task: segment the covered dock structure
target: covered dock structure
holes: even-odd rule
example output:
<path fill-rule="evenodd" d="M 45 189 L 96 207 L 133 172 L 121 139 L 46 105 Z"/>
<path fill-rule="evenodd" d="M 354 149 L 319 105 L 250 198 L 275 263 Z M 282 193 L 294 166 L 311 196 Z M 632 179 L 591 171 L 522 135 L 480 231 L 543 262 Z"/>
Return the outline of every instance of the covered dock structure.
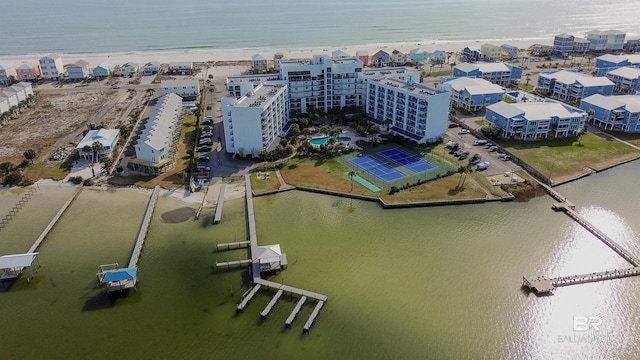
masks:
<path fill-rule="evenodd" d="M 122 291 L 135 287 L 137 283 L 137 267 L 129 268 L 119 268 L 118 262 L 113 264 L 100 265 L 101 271 L 96 274 L 100 285 L 106 285 L 107 289 L 107 292 Z"/>
<path fill-rule="evenodd" d="M 7 280 L 17 279 L 26 267 L 29 273 L 28 282 L 33 277 L 33 273 L 31 270 L 35 261 L 37 266 L 35 272 L 40 265 L 37 260 L 38 252 L 33 252 L 31 253 L 5 255 L 0 257 L 0 270 L 3 272 L 0 276 L 0 280 L 4 281 Z"/>

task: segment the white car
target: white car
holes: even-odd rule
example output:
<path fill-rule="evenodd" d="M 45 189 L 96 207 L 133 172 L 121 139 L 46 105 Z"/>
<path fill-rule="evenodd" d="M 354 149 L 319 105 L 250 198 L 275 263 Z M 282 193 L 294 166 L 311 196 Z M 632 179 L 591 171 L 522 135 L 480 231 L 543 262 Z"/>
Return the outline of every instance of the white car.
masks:
<path fill-rule="evenodd" d="M 116 89 L 120 89 L 120 86 L 118 85 L 114 85 L 110 87 L 112 88 L 110 89 L 118 90 Z"/>
<path fill-rule="evenodd" d="M 476 170 L 480 171 L 485 170 L 489 167 L 490 163 L 488 162 L 481 162 L 476 165 Z"/>
<path fill-rule="evenodd" d="M 462 129 L 457 133 L 461 135 L 468 134 L 470 133 L 470 131 L 466 129 Z"/>

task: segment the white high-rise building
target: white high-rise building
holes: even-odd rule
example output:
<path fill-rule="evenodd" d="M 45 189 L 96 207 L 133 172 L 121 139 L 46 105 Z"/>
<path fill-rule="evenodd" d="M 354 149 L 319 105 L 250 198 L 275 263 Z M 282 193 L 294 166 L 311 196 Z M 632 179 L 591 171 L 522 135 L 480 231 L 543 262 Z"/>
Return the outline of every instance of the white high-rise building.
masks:
<path fill-rule="evenodd" d="M 267 81 L 248 91 L 245 95 L 239 98 L 230 97 L 221 99 L 221 104 L 225 137 L 225 146 L 228 153 L 250 154 L 257 156 L 262 150 L 272 150 L 278 143 L 283 130 L 289 121 L 288 92 L 286 81 Z"/>

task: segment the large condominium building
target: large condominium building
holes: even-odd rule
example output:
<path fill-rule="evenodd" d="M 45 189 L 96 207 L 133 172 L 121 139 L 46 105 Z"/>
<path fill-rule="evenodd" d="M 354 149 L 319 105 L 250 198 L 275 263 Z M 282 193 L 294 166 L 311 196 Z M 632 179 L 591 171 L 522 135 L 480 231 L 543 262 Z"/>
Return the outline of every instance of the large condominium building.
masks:
<path fill-rule="evenodd" d="M 519 82 L 522 75 L 522 68 L 506 63 L 462 63 L 455 66 L 453 74 L 454 77 L 466 77 L 481 78 L 495 84 L 502 85 L 515 84 Z"/>
<path fill-rule="evenodd" d="M 629 132 L 640 132 L 640 96 L 634 95 L 604 96 L 597 94 L 583 99 L 581 103 L 580 108 L 585 111 L 592 110 L 591 121 L 596 125 L 605 129 L 615 130 Z"/>
<path fill-rule="evenodd" d="M 226 151 L 230 153 L 250 154 L 257 156 L 262 150 L 270 150 L 277 145 L 284 129 L 289 120 L 288 97 L 287 85 L 285 81 L 269 81 L 260 84 L 240 98 L 230 97 L 221 99 L 221 104 L 225 137 Z"/>
<path fill-rule="evenodd" d="M 626 67 L 622 67 L 608 72 L 605 76 L 615 84 L 615 91 L 626 94 L 640 94 L 640 68 Z"/>
<path fill-rule="evenodd" d="M 129 166 L 135 170 L 139 170 L 150 173 L 156 173 L 161 172 L 172 163 L 175 152 L 175 148 L 180 132 L 180 126 L 179 122 L 182 112 L 182 97 L 171 93 L 163 96 L 158 99 L 153 113 L 146 123 L 134 147 L 136 154 L 135 158 L 130 159 Z"/>
<path fill-rule="evenodd" d="M 555 36 L 554 39 L 553 51 L 564 56 L 565 56 L 571 53 L 584 53 L 588 51 L 591 45 L 590 41 L 586 39 L 563 33 Z"/>
<path fill-rule="evenodd" d="M 590 41 L 591 44 L 590 49 L 595 51 L 614 50 L 620 50 L 623 48 L 626 34 L 623 32 L 616 30 L 608 30 L 604 31 L 598 30 L 593 30 L 586 33 L 586 39 Z"/>
<path fill-rule="evenodd" d="M 596 71 L 596 76 L 603 76 L 610 71 L 623 67 L 631 67 L 640 68 L 640 54 L 621 55 L 605 54 L 597 58 L 595 63 Z"/>
<path fill-rule="evenodd" d="M 161 83 L 162 95 L 166 95 L 170 93 L 176 94 L 181 97 L 185 100 L 195 100 L 200 92 L 200 83 L 198 79 L 192 78 L 186 78 L 184 79 L 176 79 L 162 80 Z"/>
<path fill-rule="evenodd" d="M 541 139 L 550 137 L 569 136 L 575 136 L 583 127 L 585 123 L 587 115 L 584 111 L 559 102 L 549 100 L 542 102 L 513 103 L 499 102 L 488 107 L 485 115 L 486 119 L 498 127 L 502 129 L 502 136 L 507 137 L 512 137 L 525 140 L 530 139 Z"/>
<path fill-rule="evenodd" d="M 389 126 L 389 131 L 393 134 L 401 136 L 421 144 L 437 141 L 443 137 L 446 131 L 451 93 L 408 81 L 384 77 L 369 77 L 366 82 L 366 113 L 373 118 L 375 122 L 383 126 Z"/>
<path fill-rule="evenodd" d="M 605 77 L 594 77 L 577 72 L 565 70 L 559 71 L 540 73 L 536 90 L 537 92 L 565 101 L 577 101 L 588 96 L 596 94 L 609 95 L 613 93 L 615 84 Z"/>
<path fill-rule="evenodd" d="M 353 58 L 333 60 L 327 56 L 319 55 L 307 60 L 293 61 L 280 61 L 280 76 L 282 80 L 286 81 L 289 87 L 289 103 L 291 111 L 305 113 L 311 108 L 327 111 L 333 108 L 340 108 L 348 106 L 361 106 L 364 81 L 361 75 L 364 66 L 361 60 Z"/>

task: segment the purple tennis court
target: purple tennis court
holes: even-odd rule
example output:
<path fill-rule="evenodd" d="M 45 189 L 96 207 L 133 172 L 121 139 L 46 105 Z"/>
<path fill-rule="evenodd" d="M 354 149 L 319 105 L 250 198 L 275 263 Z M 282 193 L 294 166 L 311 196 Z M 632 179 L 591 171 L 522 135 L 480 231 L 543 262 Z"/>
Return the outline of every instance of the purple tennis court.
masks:
<path fill-rule="evenodd" d="M 384 182 L 395 180 L 406 176 L 405 174 L 382 162 L 368 155 L 356 158 L 349 160 L 354 165 Z"/>
<path fill-rule="evenodd" d="M 376 153 L 380 156 L 384 158 L 392 161 L 406 168 L 414 173 L 418 173 L 426 171 L 436 167 L 436 166 L 414 155 L 402 150 L 397 148 L 387 150 Z"/>

